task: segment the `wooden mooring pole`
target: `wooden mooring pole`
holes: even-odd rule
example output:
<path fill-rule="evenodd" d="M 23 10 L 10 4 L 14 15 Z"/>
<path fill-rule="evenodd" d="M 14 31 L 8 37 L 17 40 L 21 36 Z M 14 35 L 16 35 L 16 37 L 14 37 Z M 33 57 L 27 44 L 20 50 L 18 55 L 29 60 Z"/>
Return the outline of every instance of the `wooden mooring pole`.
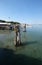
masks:
<path fill-rule="evenodd" d="M 16 34 L 15 38 L 16 36 L 15 40 L 16 38 L 15 42 L 15 46 L 20 46 L 21 44 L 21 40 L 20 31 L 20 27 L 21 26 L 17 25 L 15 27 L 15 34 Z"/>
<path fill-rule="evenodd" d="M 26 32 L 26 25 L 25 23 L 23 32 Z"/>

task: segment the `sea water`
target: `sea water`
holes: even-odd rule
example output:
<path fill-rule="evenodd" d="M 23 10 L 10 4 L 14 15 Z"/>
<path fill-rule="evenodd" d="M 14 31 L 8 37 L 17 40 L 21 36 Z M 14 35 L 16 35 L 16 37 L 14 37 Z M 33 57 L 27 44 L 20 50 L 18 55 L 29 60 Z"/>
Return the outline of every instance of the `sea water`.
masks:
<path fill-rule="evenodd" d="M 16 55 L 17 54 L 21 54 L 35 58 L 38 58 L 42 60 L 42 25 L 39 25 L 35 24 L 37 25 L 32 25 L 32 27 L 27 27 L 26 32 L 25 31 L 24 33 L 22 29 L 20 33 L 21 35 L 21 44 L 22 44 L 24 45 L 16 48 L 14 45 L 15 37 L 15 32 L 13 31 L 9 31 L 5 30 L 7 31 L 1 30 L 0 31 L 0 48 L 6 48 L 15 50 Z"/>

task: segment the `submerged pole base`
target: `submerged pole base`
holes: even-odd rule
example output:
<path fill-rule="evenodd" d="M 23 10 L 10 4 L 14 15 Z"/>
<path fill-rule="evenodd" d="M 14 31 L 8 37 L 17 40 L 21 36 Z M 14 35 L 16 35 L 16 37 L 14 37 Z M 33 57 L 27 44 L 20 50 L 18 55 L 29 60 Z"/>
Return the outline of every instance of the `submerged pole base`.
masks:
<path fill-rule="evenodd" d="M 17 47 L 21 46 L 22 45 L 20 41 L 20 43 L 18 42 L 14 45 Z"/>

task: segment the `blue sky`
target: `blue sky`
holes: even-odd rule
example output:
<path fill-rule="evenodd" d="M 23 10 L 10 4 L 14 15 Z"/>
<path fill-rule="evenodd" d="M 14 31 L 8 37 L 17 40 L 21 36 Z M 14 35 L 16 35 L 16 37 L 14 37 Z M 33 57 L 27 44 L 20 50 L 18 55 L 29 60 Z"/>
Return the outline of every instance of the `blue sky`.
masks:
<path fill-rule="evenodd" d="M 23 23 L 36 24 L 42 24 L 42 0 L 0 0 L 0 19 L 7 20 L 19 21 L 19 22 Z"/>

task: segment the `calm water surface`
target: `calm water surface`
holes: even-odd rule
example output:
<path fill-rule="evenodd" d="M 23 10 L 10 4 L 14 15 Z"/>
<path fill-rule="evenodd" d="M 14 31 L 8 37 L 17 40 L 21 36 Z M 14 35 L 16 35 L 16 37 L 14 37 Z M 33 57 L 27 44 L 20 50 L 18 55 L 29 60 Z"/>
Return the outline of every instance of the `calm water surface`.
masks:
<path fill-rule="evenodd" d="M 24 55 L 32 57 L 41 59 L 42 61 L 42 25 L 32 25 L 32 27 L 28 27 L 26 32 L 21 31 L 21 43 L 23 43 L 23 46 L 22 46 L 16 48 L 14 47 L 15 33 L 14 31 L 4 31 L 0 30 L 0 48 L 9 48 L 14 49 L 16 54 L 24 54 Z"/>

